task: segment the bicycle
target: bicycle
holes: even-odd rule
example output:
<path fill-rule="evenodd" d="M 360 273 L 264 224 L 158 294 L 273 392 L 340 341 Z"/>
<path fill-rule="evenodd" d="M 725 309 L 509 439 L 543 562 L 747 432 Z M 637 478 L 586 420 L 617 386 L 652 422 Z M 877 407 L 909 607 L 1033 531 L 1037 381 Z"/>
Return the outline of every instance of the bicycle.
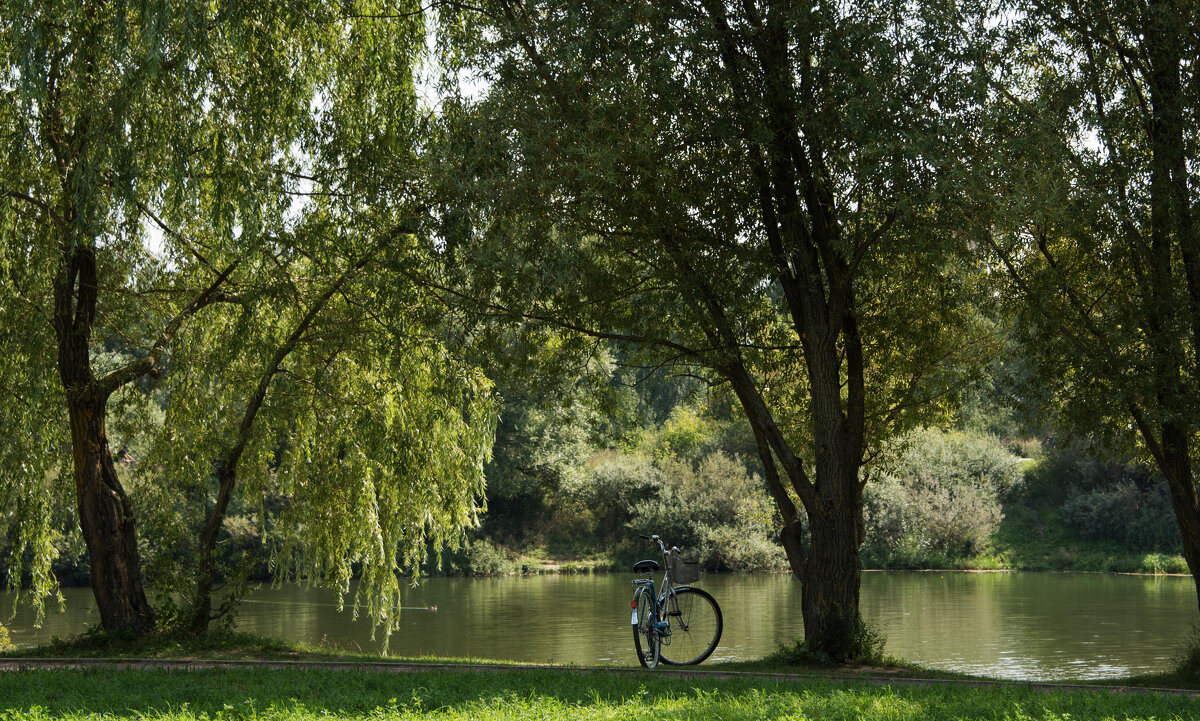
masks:
<path fill-rule="evenodd" d="M 645 573 L 647 577 L 633 580 L 635 587 L 632 603 L 631 624 L 633 628 L 635 650 L 642 666 L 652 670 L 661 662 L 670 665 L 696 665 L 707 659 L 717 647 L 723 628 L 723 618 L 716 600 L 704 590 L 687 585 L 675 585 L 676 579 L 689 583 L 698 579 L 698 564 L 684 560 L 678 547 L 668 548 L 657 535 L 640 537 L 657 543 L 663 557 L 664 576 L 657 593 L 651 575 L 661 569 L 659 563 L 653 560 L 639 561 L 632 569 L 637 573 Z"/>

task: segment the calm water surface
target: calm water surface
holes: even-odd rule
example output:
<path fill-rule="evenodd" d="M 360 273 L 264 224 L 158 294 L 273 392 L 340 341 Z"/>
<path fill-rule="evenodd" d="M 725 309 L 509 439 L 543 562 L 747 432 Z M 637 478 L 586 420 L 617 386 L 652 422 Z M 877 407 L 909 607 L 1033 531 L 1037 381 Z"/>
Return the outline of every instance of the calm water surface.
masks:
<path fill-rule="evenodd" d="M 1068 680 L 1103 678 L 1168 668 L 1198 620 L 1195 588 L 1190 578 L 1028 573 L 869 573 L 863 576 L 862 612 L 887 635 L 887 653 L 927 666 L 1005 678 Z M 407 592 L 399 630 L 391 637 L 390 648 L 393 654 L 493 658 L 556 663 L 633 665 L 635 661 L 629 624 L 630 573 L 592 576 L 550 576 L 467 579 L 429 578 Z M 725 615 L 725 630 L 714 660 L 757 659 L 802 633 L 799 584 L 790 575 L 706 575 L 699 584 L 716 596 Z M 350 609 L 338 614 L 333 594 L 291 586 L 261 589 L 245 601 L 237 627 L 260 634 L 351 649 L 379 650 L 366 619 L 352 620 Z M 49 611 L 42 629 L 34 629 L 32 615 L 23 608 L 8 626 L 17 645 L 32 645 L 78 633 L 97 622 L 89 589 L 66 589 L 67 612 Z"/>

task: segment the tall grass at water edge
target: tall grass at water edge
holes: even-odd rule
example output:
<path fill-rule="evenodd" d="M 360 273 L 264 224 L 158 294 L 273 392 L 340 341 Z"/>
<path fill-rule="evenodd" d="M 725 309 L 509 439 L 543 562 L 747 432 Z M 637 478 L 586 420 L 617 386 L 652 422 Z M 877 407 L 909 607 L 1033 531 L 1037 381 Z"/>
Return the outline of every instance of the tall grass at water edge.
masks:
<path fill-rule="evenodd" d="M 1094 692 L 1044 691 L 1021 685 L 974 686 L 886 687 L 821 680 L 779 682 L 752 678 L 687 678 L 667 673 L 636 674 L 547 670 L 509 671 L 429 671 L 398 673 L 318 670 L 221 670 L 171 671 L 102 669 L 81 671 L 25 671 L 0 674 L 0 718 L 4 721 L 49 721 L 61 719 L 103 719 L 107 721 L 312 721 L 332 719 L 461 719 L 473 721 L 531 718 L 570 721 L 589 719 L 875 719 L 936 721 L 954 719 L 999 719 L 1051 721 L 1061 719 L 1200 719 L 1200 702 L 1180 696 Z"/>

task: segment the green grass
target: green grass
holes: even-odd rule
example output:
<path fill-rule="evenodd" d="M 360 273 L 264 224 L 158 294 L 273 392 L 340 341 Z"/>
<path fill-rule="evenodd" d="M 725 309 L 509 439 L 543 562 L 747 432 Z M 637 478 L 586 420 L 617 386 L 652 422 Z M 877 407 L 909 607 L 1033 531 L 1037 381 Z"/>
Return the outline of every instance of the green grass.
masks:
<path fill-rule="evenodd" d="M 836 665 L 790 661 L 786 652 L 782 651 L 762 659 L 747 661 L 731 661 L 703 664 L 699 670 L 710 671 L 758 674 L 784 674 L 808 677 L 816 676 L 843 679 L 850 679 L 862 677 L 965 681 L 979 681 L 983 679 L 965 674 L 922 667 L 891 656 L 872 664 Z"/>
<path fill-rule="evenodd" d="M 888 686 L 818 680 L 777 682 L 750 678 L 725 680 L 688 678 L 661 672 L 629 674 L 543 670 L 475 672 L 471 671 L 425 671 L 400 674 L 325 670 L 201 670 L 181 672 L 107 669 L 79 671 L 26 671 L 0 674 L 0 719 L 7 721 L 81 719 L 112 721 L 216 721 L 326 721 L 331 718 L 376 721 L 435 718 L 448 720 L 535 719 L 579 721 L 590 719 L 817 719 L 828 720 L 873 719 L 938 721 L 944 719 L 1192 719 L 1200 709 L 1196 701 L 1175 696 L 1097 692 L 1047 692 L 1012 684 L 989 688 Z"/>
<path fill-rule="evenodd" d="M 281 641 L 248 633 L 216 630 L 202 637 L 179 633 L 156 633 L 134 638 L 116 634 L 109 634 L 98 630 L 69 639 L 54 638 L 50 643 L 35 647 L 11 649 L 0 654 L 0 658 L 105 658 L 118 657 L 164 659 L 330 660 L 360 658 L 378 660 L 378 654 L 349 654 L 342 650 L 316 647 Z"/>
<path fill-rule="evenodd" d="M 446 665 L 526 668 L 540 664 L 506 660 L 420 656 L 381 656 L 373 652 L 349 651 L 336 647 L 282 641 L 249 633 L 215 629 L 201 637 L 176 633 L 159 633 L 133 638 L 96 631 L 69 640 L 55 639 L 49 644 L 0 652 L 0 659 L 129 659 L 331 662 L 340 663 Z M 788 649 L 780 648 L 777 652 L 761 659 L 746 661 L 707 662 L 696 669 L 702 672 L 759 674 L 779 674 L 836 679 L 850 679 L 867 677 L 962 681 L 996 681 L 991 679 L 943 670 L 925 668 L 895 657 L 886 656 L 869 663 L 842 665 L 797 660 Z M 1082 683 L 1200 690 L 1200 630 L 1196 630 L 1192 639 L 1193 657 L 1190 664 L 1180 663 L 1181 671 Z"/>
<path fill-rule="evenodd" d="M 486 671 L 444 668 L 391 673 L 363 670 L 331 670 L 315 667 L 276 670 L 239 668 L 181 671 L 104 668 L 0 672 L 0 721 L 328 721 L 332 719 L 375 721 L 436 718 L 449 720 L 534 719 L 580 721 L 591 719 L 883 719 L 896 720 L 1001 719 L 1050 721 L 1060 719 L 1200 719 L 1200 701 L 1172 695 L 1094 691 L 1041 690 L 1029 684 L 997 683 L 980 686 L 964 675 L 932 671 L 890 660 L 881 666 L 844 667 L 800 666 L 782 661 L 783 655 L 755 662 L 707 664 L 697 670 L 728 673 L 729 679 L 710 674 L 689 677 L 668 671 L 501 668 Z M 177 659 L 240 659 L 380 662 L 379 656 L 287 644 L 242 633 L 216 633 L 204 639 L 161 635 L 135 641 L 98 634 L 8 655 L 26 657 L 127 657 Z M 1154 676 L 1135 680 L 1146 685 L 1197 687 L 1194 677 Z M 950 683 L 930 686 L 903 685 L 904 678 L 949 679 Z M 854 680 L 855 674 L 897 679 L 891 687 Z M 479 661 L 467 659 L 385 659 L 395 661 L 465 664 Z M 753 674 L 793 674 L 783 682 Z"/>

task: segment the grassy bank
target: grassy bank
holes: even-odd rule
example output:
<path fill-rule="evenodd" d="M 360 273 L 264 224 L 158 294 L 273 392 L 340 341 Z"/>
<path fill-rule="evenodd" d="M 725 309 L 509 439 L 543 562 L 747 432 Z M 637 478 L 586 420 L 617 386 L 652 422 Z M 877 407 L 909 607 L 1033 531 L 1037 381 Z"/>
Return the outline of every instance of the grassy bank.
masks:
<path fill-rule="evenodd" d="M 1095 572 L 1153 574 L 1189 574 L 1185 559 L 1179 554 L 1129 551 L 1111 543 L 1088 543 L 1061 537 L 1048 540 L 1029 533 L 1014 523 L 992 539 L 984 552 L 968 555 L 957 555 L 919 549 L 910 554 L 870 555 L 864 559 L 865 570 L 954 570 Z M 511 552 L 513 558 L 507 565 L 490 567 L 491 572 L 477 572 L 468 575 L 520 575 L 628 572 L 632 562 L 623 557 L 595 556 L 584 558 L 571 554 L 537 549 L 533 551 Z M 768 570 L 776 572 L 790 572 L 782 558 L 777 566 Z"/>
<path fill-rule="evenodd" d="M 382 721 L 393 719 L 538 719 L 579 721 L 585 719 L 877 719 L 937 721 L 944 719 L 1196 719 L 1196 701 L 1170 695 L 1048 691 L 1015 685 L 988 687 L 890 687 L 824 680 L 774 681 L 755 678 L 699 679 L 664 673 L 623 674 L 561 670 L 491 671 L 423 671 L 400 673 L 312 670 L 222 670 L 170 671 L 104 669 L 83 671 L 25 671 L 0 674 L 0 719 L 7 721 L 49 721 L 53 719 L 158 720 L 324 721 L 331 718 Z"/>

